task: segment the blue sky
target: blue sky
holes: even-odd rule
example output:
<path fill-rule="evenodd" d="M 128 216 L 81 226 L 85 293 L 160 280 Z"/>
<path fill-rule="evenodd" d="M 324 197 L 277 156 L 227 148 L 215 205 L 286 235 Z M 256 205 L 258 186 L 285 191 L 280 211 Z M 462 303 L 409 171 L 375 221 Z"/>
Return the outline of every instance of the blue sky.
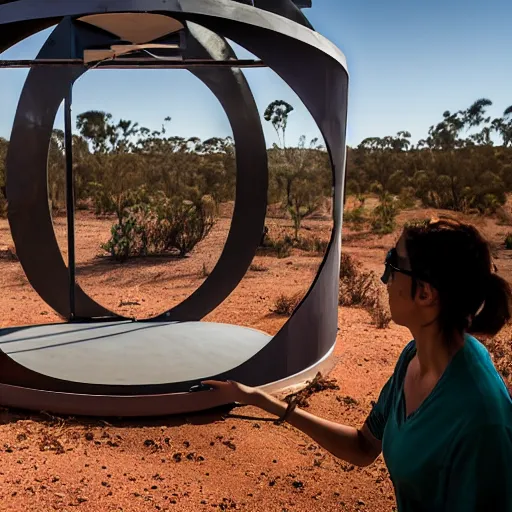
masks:
<path fill-rule="evenodd" d="M 400 130 L 410 130 L 414 141 L 424 137 L 429 126 L 440 120 L 443 111 L 463 109 L 480 97 L 487 97 L 495 103 L 489 110 L 490 115 L 499 116 L 512 102 L 512 3 L 508 0 L 412 0 L 313 0 L 314 7 L 305 11 L 317 30 L 336 44 L 346 55 L 351 76 L 348 139 L 349 145 L 356 145 L 366 137 L 393 134 Z M 187 137 L 196 136 L 203 138 L 230 135 L 230 129 L 222 109 L 206 88 L 189 73 L 182 70 L 160 70 L 108 71 L 90 71 L 76 84 L 74 92 L 74 114 L 90 109 L 106 110 L 117 118 L 128 118 L 150 128 L 159 128 L 165 116 L 172 116 L 169 132 Z M 290 118 L 288 141 L 293 144 L 302 133 L 311 138 L 319 134 L 307 111 L 289 88 L 270 70 L 255 69 L 245 71 L 261 112 L 273 99 L 284 99 L 297 108 Z M 16 105 L 27 71 L 0 69 L 0 136 L 9 138 Z M 33 37 L 4 53 L 1 58 L 33 58 L 48 35 L 47 31 Z M 265 123 L 266 141 L 270 144 L 276 140 L 272 127 Z M 246 57 L 248 53 L 237 47 L 240 57 Z M 60 114 L 55 125 L 62 126 Z"/>

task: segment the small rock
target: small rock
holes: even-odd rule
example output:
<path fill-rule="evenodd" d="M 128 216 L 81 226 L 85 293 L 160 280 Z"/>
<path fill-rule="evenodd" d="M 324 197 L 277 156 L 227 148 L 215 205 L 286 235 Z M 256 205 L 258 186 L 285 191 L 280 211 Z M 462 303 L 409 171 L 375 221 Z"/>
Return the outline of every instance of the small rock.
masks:
<path fill-rule="evenodd" d="M 236 445 L 230 441 L 228 440 L 229 441 L 224 441 L 223 444 L 228 447 L 228 448 L 232 450 L 236 450 Z"/>

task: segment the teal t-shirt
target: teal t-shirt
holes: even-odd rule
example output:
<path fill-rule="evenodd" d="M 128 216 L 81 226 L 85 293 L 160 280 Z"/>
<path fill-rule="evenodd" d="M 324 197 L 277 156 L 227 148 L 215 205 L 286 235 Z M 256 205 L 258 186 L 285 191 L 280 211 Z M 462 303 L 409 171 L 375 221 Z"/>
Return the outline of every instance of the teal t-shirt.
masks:
<path fill-rule="evenodd" d="M 512 400 L 503 380 L 495 368 L 488 352 L 482 344 L 472 336 L 466 336 L 465 344 L 454 356 L 435 388 L 415 412 L 406 418 L 403 384 L 408 364 L 417 352 L 414 341 L 408 344 L 401 355 L 392 376 L 385 386 L 367 421 L 369 429 L 376 438 L 382 441 L 383 453 L 395 490 L 399 512 L 512 512 Z"/>

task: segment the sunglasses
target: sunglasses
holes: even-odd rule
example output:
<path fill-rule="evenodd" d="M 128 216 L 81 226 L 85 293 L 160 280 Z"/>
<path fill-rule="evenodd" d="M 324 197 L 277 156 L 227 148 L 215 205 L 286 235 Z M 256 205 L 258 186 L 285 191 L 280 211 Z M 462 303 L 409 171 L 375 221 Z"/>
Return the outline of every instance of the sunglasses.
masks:
<path fill-rule="evenodd" d="M 381 278 L 381 280 L 384 284 L 388 284 L 389 281 L 392 277 L 395 272 L 398 272 L 411 277 L 417 277 L 412 271 L 401 268 L 398 265 L 398 254 L 396 248 L 392 248 L 387 254 L 385 261 L 385 269 L 384 273 Z"/>

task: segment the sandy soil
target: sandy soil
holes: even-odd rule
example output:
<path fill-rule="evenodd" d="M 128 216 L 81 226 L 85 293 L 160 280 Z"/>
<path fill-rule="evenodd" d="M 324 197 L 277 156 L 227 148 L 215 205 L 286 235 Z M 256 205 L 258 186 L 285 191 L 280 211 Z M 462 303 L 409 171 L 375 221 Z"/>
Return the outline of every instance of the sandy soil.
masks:
<path fill-rule="evenodd" d="M 254 408 L 246 407 L 188 416 L 137 422 L 109 422 L 55 418 L 6 410 L 0 411 L 0 510 L 11 511 L 33 510 L 132 511 L 159 510 L 193 511 L 228 510 L 295 512 L 314 510 L 331 511 L 392 511 L 395 507 L 394 493 L 381 457 L 369 468 L 359 469 L 335 459 L 290 425 L 275 426 L 271 417 Z M 204 280 L 203 264 L 210 271 L 220 253 L 229 228 L 229 217 L 223 217 L 210 237 L 185 260 L 154 258 L 118 266 L 99 256 L 99 244 L 108 238 L 110 222 L 80 211 L 77 220 L 77 254 L 80 284 L 93 298 L 119 312 L 139 317 L 152 316 L 181 301 Z M 385 330 L 375 329 L 368 314 L 361 310 L 340 308 L 338 344 L 335 351 L 336 365 L 331 374 L 340 390 L 325 390 L 311 397 L 309 411 L 324 417 L 351 425 L 361 425 L 393 368 L 398 355 L 409 338 L 409 332 L 393 324 Z M 277 294 L 305 291 L 312 282 L 322 257 L 297 251 L 285 260 L 257 256 L 255 264 L 268 270 L 250 271 L 232 296 L 205 320 L 236 323 L 276 333 L 286 319 L 270 313 Z M 31 289 L 18 262 L 8 259 L 8 248 L 12 243 L 6 221 L 0 221 L 0 326 L 46 323 L 60 320 Z M 370 269 L 380 273 L 384 256 L 398 234 L 381 237 L 346 230 L 343 247 Z M 499 246 L 510 228 L 490 219 L 475 220 L 493 242 L 498 266 L 503 275 L 512 279 L 512 254 Z M 329 238 L 330 223 L 326 220 L 308 221 L 304 233 Z M 54 225 L 65 256 L 65 218 L 57 218 Z M 401 213 L 399 222 L 433 213 L 418 209 Z M 271 233 L 291 229 L 286 221 L 269 219 Z M 509 329 L 500 334 L 498 341 L 508 348 L 512 333 Z M 499 362 L 505 370 L 510 367 L 505 353 Z"/>

